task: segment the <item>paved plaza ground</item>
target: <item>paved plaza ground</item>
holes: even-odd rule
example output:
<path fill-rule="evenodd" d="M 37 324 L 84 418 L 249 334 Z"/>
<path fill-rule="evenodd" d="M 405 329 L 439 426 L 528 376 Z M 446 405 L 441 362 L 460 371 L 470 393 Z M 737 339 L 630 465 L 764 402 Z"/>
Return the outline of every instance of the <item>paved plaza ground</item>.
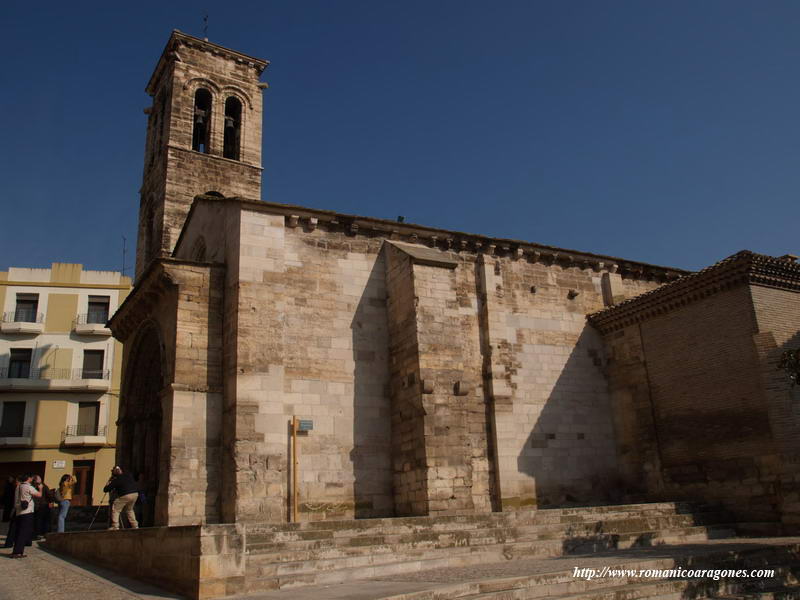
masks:
<path fill-rule="evenodd" d="M 149 585 L 143 584 L 127 578 L 121 577 L 106 570 L 75 562 L 57 556 L 39 548 L 35 541 L 33 546 L 26 549 L 26 559 L 9 559 L 10 549 L 0 549 L 0 599 L 5 600 L 28 600 L 33 597 L 43 597 L 55 599 L 108 600 L 132 600 L 136 599 L 159 600 L 176 599 L 180 597 Z M 2 523 L 0 539 L 4 541 L 8 523 Z"/>

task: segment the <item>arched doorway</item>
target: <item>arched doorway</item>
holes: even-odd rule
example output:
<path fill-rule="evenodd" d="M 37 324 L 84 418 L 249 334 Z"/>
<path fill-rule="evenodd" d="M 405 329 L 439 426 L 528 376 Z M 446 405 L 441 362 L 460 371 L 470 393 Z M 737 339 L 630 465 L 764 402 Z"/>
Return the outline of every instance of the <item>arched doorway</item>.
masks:
<path fill-rule="evenodd" d="M 141 516 L 143 527 L 156 524 L 156 503 L 160 483 L 164 478 L 160 471 L 161 465 L 162 408 L 161 393 L 165 385 L 163 351 L 159 330 L 154 323 L 148 323 L 137 336 L 125 371 L 124 390 L 120 405 L 118 462 L 122 468 L 140 479 L 141 489 L 146 497 Z"/>

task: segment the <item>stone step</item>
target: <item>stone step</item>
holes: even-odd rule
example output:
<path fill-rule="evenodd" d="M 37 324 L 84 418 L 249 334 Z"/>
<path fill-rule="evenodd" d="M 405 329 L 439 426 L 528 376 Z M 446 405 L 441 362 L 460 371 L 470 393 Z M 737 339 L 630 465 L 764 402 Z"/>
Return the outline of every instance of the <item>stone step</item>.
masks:
<path fill-rule="evenodd" d="M 519 588 L 504 590 L 496 590 L 471 595 L 450 597 L 453 600 L 530 600 L 534 599 L 551 600 L 667 600 L 680 600 L 685 597 L 685 593 L 691 586 L 691 582 L 683 580 L 662 580 L 649 583 L 613 585 L 591 588 L 566 594 L 541 596 L 535 588 Z M 434 597 L 439 600 L 438 596 Z"/>
<path fill-rule="evenodd" d="M 326 585 L 361 579 L 384 577 L 423 570 L 470 566 L 506 562 L 511 559 L 530 557 L 523 552 L 507 552 L 508 546 L 495 546 L 478 551 L 472 548 L 450 550 L 443 557 L 441 552 L 433 552 L 404 560 L 391 562 L 391 556 L 387 554 L 387 562 L 363 560 L 359 561 L 340 561 L 338 569 L 287 572 L 258 576 L 248 567 L 247 588 L 252 591 L 314 585 Z M 677 557 L 644 558 L 609 556 L 609 566 L 618 569 L 666 569 L 690 565 L 692 569 L 751 568 L 765 567 L 777 570 L 773 581 L 765 582 L 776 587 L 798 584 L 797 564 L 800 553 L 800 543 L 781 544 L 772 546 L 751 546 L 743 541 L 730 547 L 720 546 L 708 546 L 694 550 L 691 546 Z M 465 595 L 523 588 L 528 591 L 495 596 L 504 600 L 520 597 L 534 598 L 590 591 L 598 587 L 606 587 L 620 580 L 594 578 L 588 581 L 576 577 L 570 569 L 502 580 L 492 580 L 437 587 L 421 592 L 414 592 L 420 596 L 400 596 L 405 600 L 444 600 Z M 715 581 L 710 579 L 703 585 L 696 583 L 692 589 L 691 597 L 702 597 L 707 591 L 743 593 L 750 590 L 745 585 L 752 585 L 752 580 Z M 548 553 L 535 544 L 524 549 L 536 556 Z M 628 577 L 626 585 L 642 584 L 643 580 Z M 594 600 L 619 600 L 619 598 L 602 598 Z"/>
<path fill-rule="evenodd" d="M 275 578 L 277 588 L 295 584 L 290 581 L 292 577 L 302 582 L 327 583 L 344 581 L 349 576 L 347 572 L 352 569 L 361 569 L 365 572 L 360 578 L 381 576 L 404 572 L 412 572 L 422 568 L 435 568 L 431 562 L 448 566 L 462 566 L 487 562 L 500 562 L 515 558 L 550 557 L 561 556 L 567 553 L 562 540 L 535 541 L 448 548 L 444 557 L 442 548 L 421 547 L 402 550 L 402 557 L 395 546 L 351 548 L 344 551 L 322 555 L 313 551 L 302 553 L 248 555 L 246 569 L 248 580 L 251 576 L 260 579 Z M 709 535 L 705 528 L 689 528 L 678 530 L 653 533 L 647 537 L 647 545 L 682 543 L 707 540 Z M 579 548 L 581 553 L 595 552 L 612 548 L 621 549 L 642 546 L 642 533 L 623 534 L 614 540 L 614 545 L 590 543 Z"/>
<path fill-rule="evenodd" d="M 718 581 L 707 579 L 682 579 L 629 583 L 611 588 L 592 589 L 577 593 L 545 596 L 538 595 L 534 590 L 527 590 L 528 593 L 519 595 L 519 600 L 637 600 L 647 598 L 651 600 L 660 600 L 668 598 L 712 598 L 716 600 L 723 598 L 757 600 L 792 600 L 800 597 L 800 587 L 775 584 L 762 591 L 745 591 L 748 585 L 736 580 Z M 488 593 L 469 596 L 463 596 L 462 600 L 506 600 L 508 596 Z"/>
<path fill-rule="evenodd" d="M 252 523 L 247 525 L 248 533 L 258 533 L 331 530 L 361 530 L 378 529 L 382 530 L 407 529 L 411 531 L 423 528 L 439 527 L 446 528 L 461 527 L 465 528 L 482 526 L 494 522 L 503 522 L 510 525 L 524 523 L 539 524 L 580 522 L 588 519 L 594 521 L 615 518 L 684 514 L 690 515 L 712 512 L 719 512 L 719 507 L 703 504 L 679 503 L 648 503 L 632 505 L 611 505 L 518 511 L 475 515 L 406 517 L 348 520 L 305 521 L 298 523 Z"/>
<path fill-rule="evenodd" d="M 800 599 L 800 586 L 781 586 L 774 589 L 740 594 L 735 594 L 715 595 L 714 600 L 796 600 Z"/>
<path fill-rule="evenodd" d="M 281 539 L 269 534 L 248 534 L 247 547 L 250 554 L 281 553 L 312 551 L 320 552 L 335 548 L 390 546 L 396 549 L 410 547 L 446 547 L 470 545 L 482 545 L 526 540 L 603 539 L 613 539 L 613 536 L 625 533 L 644 533 L 705 526 L 694 525 L 691 519 L 667 518 L 604 522 L 580 528 L 550 525 L 507 528 L 489 528 L 466 531 L 426 531 L 404 534 L 394 534 L 358 535 L 349 537 L 330 535 L 319 537 L 315 535 L 308 539 Z"/>
<path fill-rule="evenodd" d="M 574 577 L 573 572 L 568 570 L 520 577 L 495 579 L 438 586 L 427 590 L 400 594 L 384 597 L 379 600 L 589 600 L 630 600 L 638 598 L 648 598 L 652 600 L 677 597 L 705 598 L 713 597 L 717 600 L 794 600 L 800 596 L 800 587 L 790 572 L 797 567 L 784 566 L 776 568 L 776 577 L 769 580 L 759 580 L 729 579 L 716 581 L 710 578 L 649 580 L 632 577 L 587 580 Z M 648 561 L 630 562 L 619 565 L 608 565 L 614 568 L 632 570 L 655 569 L 661 570 L 674 568 L 676 562 L 670 558 Z"/>
<path fill-rule="evenodd" d="M 437 523 L 431 527 L 422 522 L 413 527 L 405 526 L 381 528 L 376 526 L 368 527 L 360 526 L 360 522 L 343 522 L 340 529 L 277 531 L 266 532 L 248 529 L 247 542 L 249 548 L 257 548 L 272 544 L 290 544 L 296 541 L 298 548 L 327 540 L 327 544 L 335 544 L 339 540 L 355 540 L 363 538 L 364 542 L 354 541 L 353 546 L 379 542 L 380 538 L 393 543 L 406 537 L 421 537 L 426 540 L 437 535 L 467 537 L 477 533 L 481 535 L 493 535 L 499 539 L 522 536 L 535 533 L 541 537 L 560 537 L 566 532 L 573 535 L 586 534 L 590 532 L 617 532 L 655 530 L 664 528 L 718 523 L 724 521 L 725 513 L 704 513 L 696 515 L 666 515 L 585 521 L 578 523 L 505 524 L 490 521 L 481 526 L 471 523 Z M 347 527 L 353 523 L 359 523 L 357 527 Z"/>

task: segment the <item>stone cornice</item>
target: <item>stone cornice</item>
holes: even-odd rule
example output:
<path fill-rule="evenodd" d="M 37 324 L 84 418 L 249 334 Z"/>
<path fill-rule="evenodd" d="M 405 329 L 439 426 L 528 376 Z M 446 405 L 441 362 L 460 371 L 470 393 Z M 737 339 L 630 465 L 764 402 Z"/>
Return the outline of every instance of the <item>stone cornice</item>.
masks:
<path fill-rule="evenodd" d="M 408 256 L 414 264 L 439 267 L 449 269 L 454 269 L 458 266 L 459 262 L 458 258 L 451 252 L 446 252 L 436 249 L 389 240 L 384 243 L 390 244 Z"/>
<path fill-rule="evenodd" d="M 800 292 L 800 265 L 791 260 L 763 255 L 744 250 L 696 273 L 687 275 L 675 281 L 588 316 L 588 321 L 602 333 L 609 333 L 671 311 L 721 291 L 742 285 L 756 285 Z"/>
<path fill-rule="evenodd" d="M 108 325 L 116 339 L 125 342 L 132 333 L 136 331 L 143 322 L 149 318 L 154 308 L 166 292 L 177 285 L 167 271 L 168 265 L 177 265 L 200 266 L 206 268 L 224 268 L 220 265 L 168 258 L 159 258 L 152 261 L 137 282 L 133 290 L 122 303 L 109 321 Z"/>
<path fill-rule="evenodd" d="M 181 46 L 197 48 L 203 51 L 222 56 L 238 63 L 247 65 L 255 69 L 259 76 L 269 64 L 269 61 L 253 57 L 184 33 L 174 29 L 160 57 L 157 65 L 145 89 L 150 96 L 155 94 L 155 86 L 161 77 L 162 73 L 171 60 L 180 60 L 178 52 Z"/>
<path fill-rule="evenodd" d="M 344 214 L 333 211 L 233 197 L 225 198 L 214 196 L 199 195 L 195 197 L 173 255 L 177 252 L 196 207 L 201 203 L 236 203 L 244 209 L 285 216 L 285 227 L 312 231 L 318 227 L 331 231 L 339 231 L 354 237 L 380 237 L 390 240 L 422 245 L 457 254 L 482 254 L 548 264 L 559 264 L 564 267 L 578 267 L 595 271 L 617 272 L 626 277 L 664 282 L 673 280 L 687 273 L 683 270 L 627 260 L 615 257 L 584 252 L 511 239 L 495 238 L 376 218 Z"/>

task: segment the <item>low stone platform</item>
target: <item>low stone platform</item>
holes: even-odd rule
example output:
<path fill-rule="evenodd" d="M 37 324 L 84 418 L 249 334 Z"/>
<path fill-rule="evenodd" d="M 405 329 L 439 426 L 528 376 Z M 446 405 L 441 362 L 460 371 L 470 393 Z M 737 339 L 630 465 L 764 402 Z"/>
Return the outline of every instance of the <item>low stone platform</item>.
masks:
<path fill-rule="evenodd" d="M 735 525 L 728 524 L 729 516 L 715 507 L 684 503 L 654 503 L 643 504 L 536 510 L 481 515 L 307 522 L 292 524 L 248 524 L 150 528 L 124 531 L 50 534 L 46 545 L 52 550 L 148 581 L 193 598 L 209 598 L 392 577 L 414 577 L 414 573 L 436 569 L 466 568 L 468 574 L 488 564 L 508 564 L 561 556 L 594 554 L 627 549 L 682 545 L 735 536 Z"/>

